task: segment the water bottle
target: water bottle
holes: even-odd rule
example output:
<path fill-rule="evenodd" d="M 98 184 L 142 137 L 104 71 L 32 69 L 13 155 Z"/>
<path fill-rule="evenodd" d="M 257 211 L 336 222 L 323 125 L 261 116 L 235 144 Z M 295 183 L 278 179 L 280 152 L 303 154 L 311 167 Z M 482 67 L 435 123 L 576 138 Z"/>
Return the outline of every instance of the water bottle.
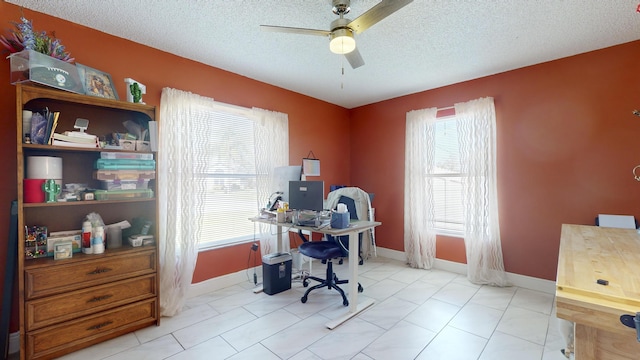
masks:
<path fill-rule="evenodd" d="M 103 253 L 105 249 L 104 242 L 104 230 L 103 226 L 98 226 L 94 228 L 92 242 L 91 240 L 93 250 L 93 254 L 99 254 Z"/>

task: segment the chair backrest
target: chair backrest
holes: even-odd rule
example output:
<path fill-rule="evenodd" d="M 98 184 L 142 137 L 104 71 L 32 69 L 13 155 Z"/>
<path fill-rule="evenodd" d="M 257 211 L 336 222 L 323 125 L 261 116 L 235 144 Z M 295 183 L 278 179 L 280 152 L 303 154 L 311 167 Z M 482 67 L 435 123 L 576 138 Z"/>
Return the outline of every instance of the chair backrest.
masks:
<path fill-rule="evenodd" d="M 359 220 L 354 199 L 343 195 L 341 195 L 338 201 L 338 203 L 340 203 L 345 204 L 350 215 L 350 219 L 355 220 Z"/>
<path fill-rule="evenodd" d="M 347 206 L 350 213 L 354 213 L 356 215 L 350 214 L 351 219 L 368 220 L 371 213 L 371 209 L 370 194 L 361 189 L 356 187 L 343 187 L 329 193 L 327 197 L 326 206 L 329 209 L 335 209 L 340 200 L 346 198 L 352 199 L 353 203 L 351 203 L 353 211 L 349 207 L 350 203 L 345 203 Z"/>
<path fill-rule="evenodd" d="M 350 214 L 350 219 L 355 220 L 370 220 L 372 212 L 371 207 L 371 199 L 370 194 L 359 188 L 355 187 L 342 187 L 329 193 L 327 197 L 326 207 L 329 209 L 335 209 L 338 203 L 345 203 Z M 369 241 L 362 241 L 363 238 L 370 238 L 370 233 L 366 232 L 366 236 L 363 232 L 359 234 L 361 253 L 364 254 L 368 254 L 371 245 Z M 342 236 L 337 239 L 328 238 L 331 241 L 338 241 L 344 249 L 348 250 L 348 236 Z M 345 256 L 347 251 L 343 251 Z"/>

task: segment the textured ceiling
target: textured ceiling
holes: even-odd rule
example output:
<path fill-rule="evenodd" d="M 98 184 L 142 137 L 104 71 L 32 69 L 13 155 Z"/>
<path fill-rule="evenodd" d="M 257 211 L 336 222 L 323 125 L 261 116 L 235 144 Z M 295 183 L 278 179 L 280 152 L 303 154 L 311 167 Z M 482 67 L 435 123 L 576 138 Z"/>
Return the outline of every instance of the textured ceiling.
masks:
<path fill-rule="evenodd" d="M 640 39 L 640 14 L 636 13 L 639 0 L 416 0 L 357 36 L 357 46 L 365 62 L 364 66 L 353 70 L 344 57 L 330 53 L 326 37 L 260 31 L 261 24 L 329 30 L 330 22 L 338 17 L 331 12 L 331 0 L 190 0 L 186 1 L 166 0 L 5 0 L 10 3 L 41 12 L 264 82 L 349 108 L 481 77 Z M 380 0 L 352 0 L 349 18 L 353 19 L 375 5 Z"/>

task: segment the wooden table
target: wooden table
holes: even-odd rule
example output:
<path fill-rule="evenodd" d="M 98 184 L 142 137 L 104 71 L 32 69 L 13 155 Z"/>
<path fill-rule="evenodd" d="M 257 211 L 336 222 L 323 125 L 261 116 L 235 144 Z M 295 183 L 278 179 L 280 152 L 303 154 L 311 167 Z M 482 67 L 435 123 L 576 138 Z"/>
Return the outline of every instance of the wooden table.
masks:
<path fill-rule="evenodd" d="M 349 254 L 348 258 L 349 272 L 349 289 L 348 293 L 349 307 L 348 311 L 341 316 L 333 320 L 329 321 L 326 325 L 329 329 L 333 329 L 373 304 L 373 299 L 368 299 L 358 304 L 358 277 L 359 247 L 358 234 L 375 227 L 381 225 L 381 222 L 373 221 L 351 221 L 349 228 L 339 229 L 333 229 L 329 227 L 318 228 L 305 226 L 295 225 L 288 223 L 277 223 L 273 220 L 261 218 L 252 218 L 248 220 L 274 225 L 278 227 L 277 233 L 278 235 L 276 252 L 280 252 L 286 248 L 282 241 L 288 241 L 288 237 L 283 239 L 283 227 L 290 229 L 299 229 L 305 231 L 314 232 L 336 236 L 349 235 Z"/>
<path fill-rule="evenodd" d="M 636 330 L 625 326 L 619 321 L 622 314 L 635 314 L 640 311 L 640 236 L 635 230 L 564 224 L 562 228 L 556 285 L 557 316 L 575 323 L 575 360 L 640 359 L 640 344 L 637 340 Z M 608 280 L 608 286 L 597 284 L 598 279 Z"/>

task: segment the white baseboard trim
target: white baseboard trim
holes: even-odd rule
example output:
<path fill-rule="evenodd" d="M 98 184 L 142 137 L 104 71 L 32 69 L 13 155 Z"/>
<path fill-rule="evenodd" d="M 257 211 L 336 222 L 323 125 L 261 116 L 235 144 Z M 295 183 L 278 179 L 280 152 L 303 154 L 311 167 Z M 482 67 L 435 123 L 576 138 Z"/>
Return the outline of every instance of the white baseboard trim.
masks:
<path fill-rule="evenodd" d="M 9 333 L 9 340 L 8 353 L 10 354 L 14 354 L 19 352 L 20 348 L 20 336 L 19 332 Z"/>
<path fill-rule="evenodd" d="M 507 278 L 512 285 L 520 287 L 551 294 L 555 294 L 556 286 L 554 281 L 547 280 L 528 276 L 507 272 Z M 440 259 L 436 259 L 434 263 L 434 268 L 451 272 L 464 275 L 467 273 L 467 266 L 466 264 Z M 385 248 L 377 247 L 377 252 L 378 256 L 400 261 L 406 261 L 406 256 L 404 252 Z"/>
<path fill-rule="evenodd" d="M 248 282 L 247 273 L 251 279 L 253 276 L 253 267 L 248 270 L 244 270 L 210 279 L 197 283 L 191 284 L 187 297 L 191 298 L 244 282 Z M 551 294 L 555 294 L 556 285 L 554 281 L 548 280 L 507 272 L 507 278 L 512 285 L 532 290 L 539 291 Z M 436 259 L 434 263 L 434 268 L 463 275 L 467 274 L 467 265 L 447 260 Z M 405 252 L 385 248 L 377 247 L 377 256 L 399 261 L 406 261 Z M 260 281 L 262 278 L 262 266 L 256 266 L 256 272 Z"/>
<path fill-rule="evenodd" d="M 187 294 L 187 298 L 192 298 L 214 291 L 231 286 L 239 284 L 239 283 L 253 281 L 253 268 L 249 268 L 248 270 L 243 270 L 233 273 L 224 275 L 197 283 L 192 283 Z M 254 267 L 259 280 L 262 278 L 262 265 Z M 247 273 L 249 275 L 250 281 L 247 277 Z"/>

